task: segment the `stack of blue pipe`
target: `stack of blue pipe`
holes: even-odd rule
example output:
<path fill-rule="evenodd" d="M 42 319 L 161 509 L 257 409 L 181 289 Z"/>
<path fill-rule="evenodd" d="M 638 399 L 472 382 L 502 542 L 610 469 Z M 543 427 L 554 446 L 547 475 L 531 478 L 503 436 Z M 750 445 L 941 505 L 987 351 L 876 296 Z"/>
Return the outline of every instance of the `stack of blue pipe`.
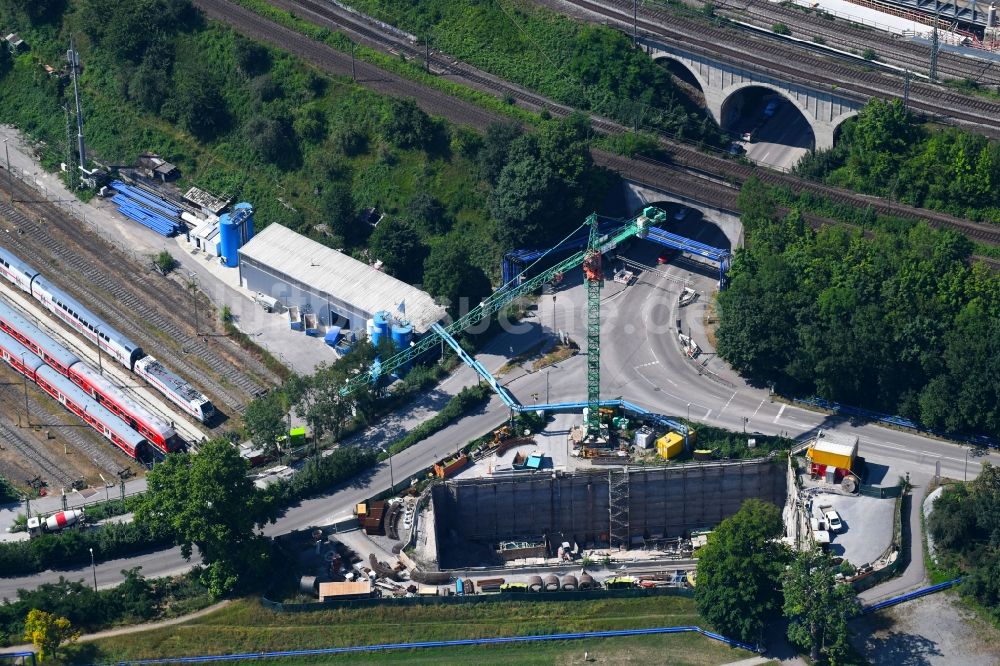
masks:
<path fill-rule="evenodd" d="M 154 195 L 116 180 L 111 183 L 117 193 L 112 199 L 122 214 L 164 236 L 168 237 L 177 233 L 181 224 L 181 209 Z"/>

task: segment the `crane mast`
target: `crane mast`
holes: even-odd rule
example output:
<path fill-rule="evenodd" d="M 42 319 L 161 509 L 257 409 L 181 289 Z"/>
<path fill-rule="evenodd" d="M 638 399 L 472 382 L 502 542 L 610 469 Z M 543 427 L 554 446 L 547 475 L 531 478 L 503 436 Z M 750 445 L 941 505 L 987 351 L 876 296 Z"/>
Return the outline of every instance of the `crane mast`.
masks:
<path fill-rule="evenodd" d="M 588 432 L 593 435 L 598 434 L 600 394 L 600 291 L 603 281 L 602 255 L 633 236 L 645 237 L 651 224 L 666 222 L 666 213 L 659 208 L 647 207 L 638 215 L 632 218 L 621 227 L 605 236 L 599 235 L 597 215 L 591 215 L 585 223 L 590 226 L 588 248 L 576 253 L 533 277 L 524 278 L 519 284 L 503 287 L 472 310 L 443 329 L 446 334 L 454 336 L 497 312 L 521 295 L 534 291 L 557 275 L 582 265 L 588 289 L 588 413 L 587 420 Z M 359 373 L 346 382 L 339 391 L 343 398 L 365 386 L 377 382 L 381 375 L 390 373 L 408 363 L 439 343 L 442 335 L 436 332 L 425 335 L 410 347 L 377 362 L 367 371 Z"/>

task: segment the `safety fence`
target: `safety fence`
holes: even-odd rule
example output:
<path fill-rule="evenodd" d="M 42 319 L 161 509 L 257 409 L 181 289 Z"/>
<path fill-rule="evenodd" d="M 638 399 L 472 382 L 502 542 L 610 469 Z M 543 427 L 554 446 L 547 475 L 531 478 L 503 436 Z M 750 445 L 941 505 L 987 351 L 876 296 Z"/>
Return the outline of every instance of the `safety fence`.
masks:
<path fill-rule="evenodd" d="M 867 606 L 862 610 L 862 614 L 865 615 L 893 606 L 944 590 L 953 587 L 962 582 L 961 578 L 960 578 L 923 588 Z"/>
<path fill-rule="evenodd" d="M 521 643 L 534 643 L 588 639 L 600 639 L 686 633 L 696 633 L 732 647 L 758 653 L 760 649 L 696 626 L 658 627 L 642 629 L 579 632 L 539 635 L 399 643 L 255 653 L 243 653 L 224 655 L 213 655 L 112 662 L 117 665 L 136 665 L 222 662 L 259 660 L 277 658 L 346 654 L 368 654 L 399 650 L 469 646 L 477 647 Z"/>

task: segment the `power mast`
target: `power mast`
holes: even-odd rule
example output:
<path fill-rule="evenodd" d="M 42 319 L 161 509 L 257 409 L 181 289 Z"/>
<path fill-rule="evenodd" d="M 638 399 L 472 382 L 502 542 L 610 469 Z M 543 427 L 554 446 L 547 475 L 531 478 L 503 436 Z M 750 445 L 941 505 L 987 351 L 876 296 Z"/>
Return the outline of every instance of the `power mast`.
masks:
<path fill-rule="evenodd" d="M 83 130 L 83 123 L 82 108 L 80 99 L 78 83 L 79 61 L 79 55 L 74 46 L 73 40 L 71 39 L 70 49 L 67 53 L 67 58 L 71 72 L 73 85 L 76 111 L 77 129 L 78 130 L 77 137 L 80 169 L 84 173 L 88 173 L 86 167 L 86 154 Z"/>

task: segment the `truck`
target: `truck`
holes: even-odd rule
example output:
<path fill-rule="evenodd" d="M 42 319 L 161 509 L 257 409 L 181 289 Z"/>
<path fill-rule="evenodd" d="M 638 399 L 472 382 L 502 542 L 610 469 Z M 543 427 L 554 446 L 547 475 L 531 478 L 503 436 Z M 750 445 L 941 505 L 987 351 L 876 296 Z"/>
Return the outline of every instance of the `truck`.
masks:
<path fill-rule="evenodd" d="M 44 518 L 38 516 L 27 518 L 27 527 L 29 535 L 33 538 L 42 534 L 60 531 L 66 528 L 82 522 L 85 512 L 83 508 L 56 512 Z"/>

